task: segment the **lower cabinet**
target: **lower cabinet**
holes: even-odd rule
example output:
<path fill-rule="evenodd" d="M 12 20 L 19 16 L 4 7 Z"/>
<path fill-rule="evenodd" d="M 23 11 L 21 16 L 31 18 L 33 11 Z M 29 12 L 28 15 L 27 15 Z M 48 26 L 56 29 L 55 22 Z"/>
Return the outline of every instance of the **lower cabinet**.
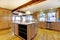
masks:
<path fill-rule="evenodd" d="M 15 27 L 14 30 L 15 35 L 19 36 L 26 40 L 30 40 L 34 38 L 37 33 L 38 29 L 38 24 L 36 23 L 32 23 L 34 24 L 23 25 L 25 24 L 16 24 L 19 25 Z"/>
<path fill-rule="evenodd" d="M 46 22 L 39 22 L 38 25 L 39 28 L 46 28 Z"/>
<path fill-rule="evenodd" d="M 53 30 L 60 31 L 60 22 L 48 22 L 50 23 L 46 22 L 39 22 L 38 25 L 39 28 L 45 28 L 43 29 Z"/>
<path fill-rule="evenodd" d="M 51 23 L 51 25 L 52 26 L 51 29 L 55 30 L 60 31 L 60 22 L 55 22 Z"/>

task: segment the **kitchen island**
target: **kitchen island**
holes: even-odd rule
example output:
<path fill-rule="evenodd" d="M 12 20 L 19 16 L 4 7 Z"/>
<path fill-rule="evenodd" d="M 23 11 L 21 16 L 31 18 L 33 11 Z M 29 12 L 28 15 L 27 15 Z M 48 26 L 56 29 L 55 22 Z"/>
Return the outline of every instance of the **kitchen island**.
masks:
<path fill-rule="evenodd" d="M 21 37 L 26 40 L 30 40 L 33 39 L 36 34 L 37 34 L 38 30 L 38 23 L 34 22 L 31 22 L 27 23 L 13 23 L 14 25 L 14 34 L 20 37 Z"/>

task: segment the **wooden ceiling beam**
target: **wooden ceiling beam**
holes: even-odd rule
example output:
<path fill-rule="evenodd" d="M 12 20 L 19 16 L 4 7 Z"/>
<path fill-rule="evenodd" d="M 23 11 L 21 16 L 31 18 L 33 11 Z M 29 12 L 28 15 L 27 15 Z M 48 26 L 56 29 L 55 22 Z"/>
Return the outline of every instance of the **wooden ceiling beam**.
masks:
<path fill-rule="evenodd" d="M 34 0 L 30 1 L 14 9 L 11 11 L 13 12 L 19 9 L 23 8 L 27 6 L 35 3 L 37 2 L 39 2 L 37 3 L 42 2 L 46 0 Z"/>

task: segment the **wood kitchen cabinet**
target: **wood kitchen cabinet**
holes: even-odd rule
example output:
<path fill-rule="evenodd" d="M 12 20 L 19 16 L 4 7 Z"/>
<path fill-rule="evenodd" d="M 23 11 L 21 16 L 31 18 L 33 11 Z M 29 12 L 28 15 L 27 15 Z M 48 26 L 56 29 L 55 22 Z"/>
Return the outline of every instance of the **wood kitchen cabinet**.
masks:
<path fill-rule="evenodd" d="M 46 28 L 46 22 L 38 22 L 38 27 L 41 28 Z"/>
<path fill-rule="evenodd" d="M 12 24 L 11 20 L 12 14 L 10 10 L 5 10 L 7 9 L 0 8 L 0 29 L 4 29 L 9 28 L 13 25 Z"/>
<path fill-rule="evenodd" d="M 26 24 L 28 25 L 23 24 L 19 24 L 15 25 L 14 30 L 14 34 L 21 37 L 26 40 L 31 40 L 33 38 L 35 38 L 33 37 L 37 34 L 38 30 L 38 26 L 37 23 L 34 23 L 30 24 Z M 18 25 L 18 26 L 17 27 L 17 25 Z"/>
<path fill-rule="evenodd" d="M 51 29 L 55 30 L 60 31 L 60 22 L 55 22 L 51 23 Z"/>

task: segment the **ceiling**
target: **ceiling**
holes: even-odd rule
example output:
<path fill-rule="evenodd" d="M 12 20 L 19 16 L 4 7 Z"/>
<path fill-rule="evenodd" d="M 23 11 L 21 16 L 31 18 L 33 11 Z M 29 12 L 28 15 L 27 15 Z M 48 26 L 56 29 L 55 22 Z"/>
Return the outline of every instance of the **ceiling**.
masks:
<path fill-rule="evenodd" d="M 12 10 L 28 2 L 32 0 L 0 0 L 0 7 Z"/>
<path fill-rule="evenodd" d="M 46 0 L 46 1 L 33 5 L 29 6 L 19 9 L 19 10 L 24 11 L 29 11 L 33 12 L 41 10 L 46 10 L 47 9 L 60 7 L 60 0 L 52 0 L 54 1 L 50 0 Z M 12 10 L 28 2 L 32 0 L 0 0 L 0 7 Z"/>
<path fill-rule="evenodd" d="M 56 8 L 60 7 L 60 0 L 46 0 L 46 1 L 39 3 L 38 4 L 27 7 L 20 9 L 22 11 L 28 11 L 35 12 L 40 10 L 44 10 L 52 8 Z"/>

